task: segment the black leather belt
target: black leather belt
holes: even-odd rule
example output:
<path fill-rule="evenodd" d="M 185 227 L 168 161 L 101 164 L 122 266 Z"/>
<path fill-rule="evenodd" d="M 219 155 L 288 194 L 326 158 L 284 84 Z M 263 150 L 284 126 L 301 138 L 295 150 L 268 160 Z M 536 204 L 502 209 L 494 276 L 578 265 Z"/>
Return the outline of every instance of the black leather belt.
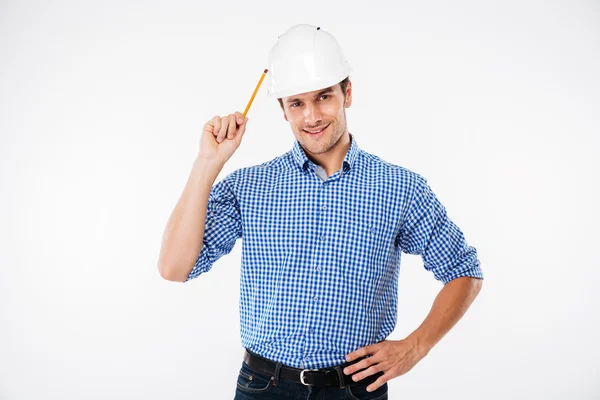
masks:
<path fill-rule="evenodd" d="M 319 369 L 300 369 L 280 364 L 279 367 L 279 379 L 301 383 L 305 385 L 326 386 L 337 386 L 342 388 L 347 385 L 358 383 L 352 380 L 352 375 L 360 371 L 356 371 L 351 375 L 347 375 L 342 372 L 345 367 L 361 361 L 364 357 L 352 361 L 343 363 L 337 366 Z M 269 375 L 275 377 L 276 373 L 276 368 L 278 363 L 265 358 L 246 349 L 244 356 L 244 362 L 251 368 Z M 376 380 L 382 373 L 369 376 L 358 382 L 371 382 Z"/>

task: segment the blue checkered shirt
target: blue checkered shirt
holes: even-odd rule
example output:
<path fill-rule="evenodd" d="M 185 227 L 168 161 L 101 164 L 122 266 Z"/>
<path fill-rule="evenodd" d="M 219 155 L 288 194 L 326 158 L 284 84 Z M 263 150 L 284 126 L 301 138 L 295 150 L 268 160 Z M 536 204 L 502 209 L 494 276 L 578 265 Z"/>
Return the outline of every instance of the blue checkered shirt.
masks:
<path fill-rule="evenodd" d="M 268 162 L 235 170 L 213 186 L 209 196 L 202 250 L 186 282 L 209 270 L 217 260 L 232 250 L 238 238 L 242 238 L 240 285 L 240 329 L 242 346 L 266 358 L 297 368 L 324 368 L 344 363 L 346 354 L 364 346 L 382 341 L 394 330 L 397 318 L 397 290 L 401 253 L 420 255 L 426 269 L 444 284 L 455 278 L 466 276 L 484 279 L 475 248 L 468 245 L 461 230 L 448 217 L 445 209 L 422 176 L 403 167 L 392 164 L 359 148 L 355 136 L 350 133 L 351 143 L 340 170 L 322 180 L 316 173 L 317 165 L 307 158 L 297 139 L 290 151 Z"/>

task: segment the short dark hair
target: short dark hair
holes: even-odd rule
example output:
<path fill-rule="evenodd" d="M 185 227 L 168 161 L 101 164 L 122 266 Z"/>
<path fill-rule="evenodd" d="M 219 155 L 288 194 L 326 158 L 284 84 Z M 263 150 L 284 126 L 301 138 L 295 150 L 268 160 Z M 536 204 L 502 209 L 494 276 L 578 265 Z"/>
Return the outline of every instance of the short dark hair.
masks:
<path fill-rule="evenodd" d="M 348 76 L 343 80 L 340 82 L 339 82 L 342 92 L 344 96 L 344 101 L 346 98 L 346 93 L 348 84 L 350 81 L 350 77 Z M 282 98 L 279 98 L 277 99 L 282 109 L 284 108 Z"/>

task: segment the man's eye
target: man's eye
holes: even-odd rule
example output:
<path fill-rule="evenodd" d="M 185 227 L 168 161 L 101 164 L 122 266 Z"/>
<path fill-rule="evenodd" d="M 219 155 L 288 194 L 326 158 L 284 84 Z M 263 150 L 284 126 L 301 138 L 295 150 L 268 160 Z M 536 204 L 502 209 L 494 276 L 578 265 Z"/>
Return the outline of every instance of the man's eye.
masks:
<path fill-rule="evenodd" d="M 290 105 L 290 107 L 296 107 L 300 105 L 300 103 L 299 102 L 295 102 Z M 326 99 L 331 96 L 328 95 L 321 95 L 320 98 L 322 98 Z"/>

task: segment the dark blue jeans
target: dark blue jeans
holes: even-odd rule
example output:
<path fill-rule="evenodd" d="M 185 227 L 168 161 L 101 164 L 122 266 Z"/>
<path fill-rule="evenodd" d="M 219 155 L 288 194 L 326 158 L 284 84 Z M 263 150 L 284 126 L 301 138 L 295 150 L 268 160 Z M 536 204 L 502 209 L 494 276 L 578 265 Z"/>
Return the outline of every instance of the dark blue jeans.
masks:
<path fill-rule="evenodd" d="M 336 386 L 310 386 L 286 380 L 281 380 L 274 376 L 252 369 L 243 361 L 237 379 L 237 386 L 234 400 L 252 400 L 256 399 L 265 400 L 275 399 L 288 400 L 382 400 L 388 400 L 388 387 L 387 382 L 372 392 L 367 392 L 366 387 L 384 373 L 382 372 L 376 373 L 357 382 L 353 382 L 342 389 Z"/>

